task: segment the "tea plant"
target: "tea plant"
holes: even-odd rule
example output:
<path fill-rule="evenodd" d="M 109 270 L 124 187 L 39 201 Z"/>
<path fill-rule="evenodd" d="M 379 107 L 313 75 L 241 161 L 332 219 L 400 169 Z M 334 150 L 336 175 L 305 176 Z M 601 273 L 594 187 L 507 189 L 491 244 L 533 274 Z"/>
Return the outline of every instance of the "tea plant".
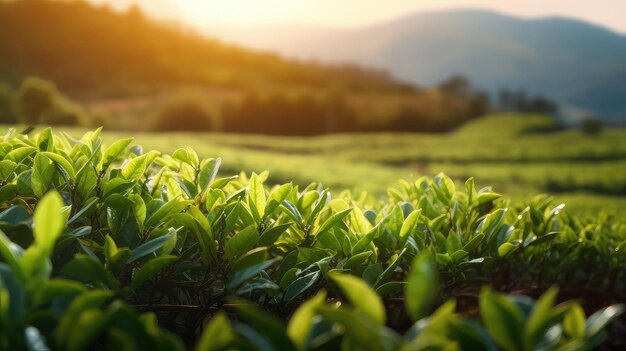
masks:
<path fill-rule="evenodd" d="M 461 190 L 444 174 L 411 182 L 401 181 L 382 199 L 346 191 L 334 196 L 319 183 L 303 188 L 290 184 L 267 185 L 268 173 L 217 177 L 221 159 L 202 159 L 190 148 L 178 149 L 170 155 L 144 150 L 127 138 L 104 146 L 98 129 L 78 139 L 46 129 L 32 137 L 8 133 L 0 147 L 0 349 L 71 350 L 121 347 L 125 349 L 263 349 L 405 349 L 568 350 L 591 349 L 606 339 L 605 327 L 623 312 L 623 304 L 610 305 L 625 300 L 626 225 L 611 218 L 583 219 L 570 217 L 547 196 L 538 196 L 525 205 L 512 204 L 488 188 L 476 190 L 471 177 Z M 608 341 L 619 348 L 619 340 L 613 337 Z"/>

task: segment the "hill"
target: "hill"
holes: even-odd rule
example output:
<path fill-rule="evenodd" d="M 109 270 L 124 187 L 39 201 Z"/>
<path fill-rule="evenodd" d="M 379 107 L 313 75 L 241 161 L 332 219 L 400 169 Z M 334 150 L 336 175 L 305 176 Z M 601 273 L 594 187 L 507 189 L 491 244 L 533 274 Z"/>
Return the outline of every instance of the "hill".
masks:
<path fill-rule="evenodd" d="M 564 18 L 521 19 L 487 11 L 471 10 L 457 10 L 418 14 L 393 21 L 356 29 L 308 28 L 301 27 L 256 29 L 243 31 L 210 28 L 206 30 L 224 39 L 275 51 L 291 56 L 320 59 L 329 62 L 354 62 L 388 69 L 397 77 L 431 86 L 454 74 L 463 74 L 477 85 L 495 94 L 500 88 L 523 89 L 533 94 L 541 94 L 559 101 L 566 111 L 577 111 L 581 114 L 593 113 L 605 118 L 626 120 L 626 57 L 626 37 L 597 26 L 583 22 Z"/>
<path fill-rule="evenodd" d="M 33 75 L 54 81 L 62 90 L 74 95 L 89 93 L 97 95 L 123 95 L 150 87 L 186 84 L 208 84 L 226 87 L 255 88 L 262 86 L 314 86 L 320 88 L 338 88 L 383 91 L 412 90 L 410 86 L 392 79 L 386 72 L 349 65 L 327 65 L 283 59 L 273 54 L 255 52 L 207 38 L 186 28 L 149 19 L 135 8 L 123 14 L 104 6 L 96 6 L 80 1 L 35 1 L 0 2 L 0 79 L 16 85 L 26 76 Z"/>
<path fill-rule="evenodd" d="M 49 124 L 54 121 L 72 125 L 76 121 L 86 124 L 126 130 L 193 131 L 211 131 L 292 135 L 312 135 L 344 132 L 407 131 L 439 132 L 454 129 L 466 121 L 481 116 L 490 110 L 489 101 L 483 93 L 472 88 L 467 81 L 461 82 L 460 89 L 422 89 L 394 78 L 387 71 L 348 64 L 327 64 L 284 58 L 271 54 L 226 44 L 170 22 L 158 21 L 146 16 L 135 6 L 124 12 L 82 1 L 21 0 L 0 3 L 0 112 L 0 122 L 10 123 Z M 87 107 L 85 111 L 70 106 L 71 100 Z"/>

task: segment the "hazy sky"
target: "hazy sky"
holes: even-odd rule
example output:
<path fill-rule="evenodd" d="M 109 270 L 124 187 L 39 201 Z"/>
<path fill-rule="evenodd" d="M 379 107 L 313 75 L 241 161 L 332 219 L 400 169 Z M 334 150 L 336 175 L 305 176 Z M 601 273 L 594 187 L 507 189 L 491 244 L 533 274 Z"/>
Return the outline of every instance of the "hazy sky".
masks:
<path fill-rule="evenodd" d="M 293 24 L 349 27 L 369 24 L 399 17 L 417 12 L 438 9 L 469 8 L 483 8 L 520 16 L 530 17 L 558 15 L 581 19 L 605 26 L 626 34 L 626 0 L 91 0 L 95 2 L 122 3 L 137 1 L 148 7 L 152 7 L 152 12 L 162 12 L 162 15 L 171 15 L 198 25 L 241 26 L 273 25 L 280 24 Z"/>

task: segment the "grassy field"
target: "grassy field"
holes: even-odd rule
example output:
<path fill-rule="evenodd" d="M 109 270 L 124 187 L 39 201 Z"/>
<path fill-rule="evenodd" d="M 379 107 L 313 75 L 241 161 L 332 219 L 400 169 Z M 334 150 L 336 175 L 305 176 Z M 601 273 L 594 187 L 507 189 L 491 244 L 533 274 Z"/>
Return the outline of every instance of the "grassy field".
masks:
<path fill-rule="evenodd" d="M 604 130 L 601 135 L 587 136 L 576 130 L 554 132 L 551 120 L 540 116 L 500 115 L 480 119 L 468 124 L 454 133 L 444 135 L 420 134 L 369 134 L 337 135 L 307 138 L 199 133 L 173 133 L 169 134 L 133 133 L 135 143 L 149 149 L 171 152 L 180 147 L 191 146 L 203 157 L 223 157 L 222 173 L 235 173 L 239 171 L 270 171 L 270 181 L 277 182 L 293 181 L 303 186 L 315 180 L 335 190 L 347 188 L 365 190 L 376 196 L 384 195 L 384 189 L 399 179 L 414 179 L 419 176 L 444 172 L 460 183 L 470 176 L 474 177 L 478 185 L 492 185 L 495 190 L 517 202 L 528 200 L 536 193 L 548 193 L 555 196 L 557 202 L 565 203 L 569 211 L 576 214 L 597 215 L 602 211 L 626 218 L 626 130 Z M 122 133 L 104 131 L 105 140 L 112 140 L 127 136 Z M 69 134 L 76 136 L 85 130 L 65 128 Z"/>

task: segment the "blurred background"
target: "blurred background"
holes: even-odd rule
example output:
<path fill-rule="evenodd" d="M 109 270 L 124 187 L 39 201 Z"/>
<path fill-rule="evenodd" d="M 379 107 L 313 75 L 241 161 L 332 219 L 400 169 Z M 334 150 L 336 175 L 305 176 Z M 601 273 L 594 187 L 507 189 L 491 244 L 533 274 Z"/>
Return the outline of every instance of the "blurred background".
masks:
<path fill-rule="evenodd" d="M 109 140 L 132 134 L 142 146 L 170 152 L 181 146 L 193 146 L 203 157 L 223 156 L 225 172 L 270 170 L 270 181 L 292 181 L 304 185 L 316 180 L 333 189 L 356 188 L 380 197 L 396 181 L 444 172 L 460 183 L 470 176 L 519 202 L 537 193 L 549 193 L 575 213 L 626 215 L 626 20 L 623 0 L 572 1 L 408 0 L 293 0 L 109 0 L 72 1 L 52 0 L 0 0 L 0 124 L 3 130 L 14 127 L 54 125 L 73 135 L 102 125 Z"/>

